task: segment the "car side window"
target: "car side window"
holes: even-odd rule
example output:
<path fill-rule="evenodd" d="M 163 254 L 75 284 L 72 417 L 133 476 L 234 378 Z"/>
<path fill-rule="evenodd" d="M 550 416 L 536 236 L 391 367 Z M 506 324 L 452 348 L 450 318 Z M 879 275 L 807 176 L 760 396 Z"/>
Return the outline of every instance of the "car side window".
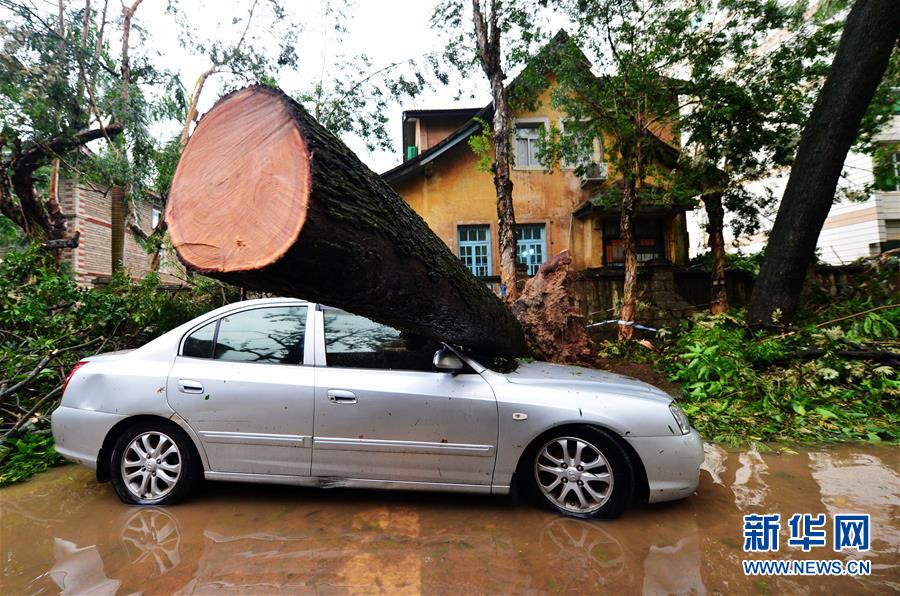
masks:
<path fill-rule="evenodd" d="M 221 318 L 215 342 L 214 358 L 221 361 L 285 364 L 303 364 L 303 358 L 307 312 L 307 306 L 260 308 L 241 312 Z"/>
<path fill-rule="evenodd" d="M 214 321 L 199 328 L 186 338 L 182 351 L 182 356 L 197 358 L 211 358 L 216 328 L 218 321 Z"/>
<path fill-rule="evenodd" d="M 185 339 L 181 355 L 188 357 L 214 359 L 223 361 L 284 364 L 303 364 L 307 306 L 293 306 L 252 309 L 224 317 L 199 328 Z"/>
<path fill-rule="evenodd" d="M 352 314 L 337 309 L 328 308 L 324 309 L 324 335 L 327 366 L 332 367 L 395 370 L 408 370 L 434 372 L 433 361 L 434 353 L 441 347 L 438 342 L 418 336 L 401 332 L 391 327 L 370 320 L 364 317 Z"/>

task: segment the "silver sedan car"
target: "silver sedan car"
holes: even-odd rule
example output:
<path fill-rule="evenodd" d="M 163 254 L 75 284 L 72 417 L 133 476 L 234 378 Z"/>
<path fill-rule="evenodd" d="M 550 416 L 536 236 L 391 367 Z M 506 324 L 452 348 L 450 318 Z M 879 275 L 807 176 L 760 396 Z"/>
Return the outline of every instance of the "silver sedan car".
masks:
<path fill-rule="evenodd" d="M 513 486 L 554 510 L 576 517 L 614 517 L 634 500 L 665 501 L 689 496 L 697 486 L 703 453 L 701 440 L 671 396 L 646 383 L 602 371 L 523 361 L 511 372 L 496 372 L 467 352 L 407 334 L 344 311 L 294 299 L 262 299 L 230 304 L 193 320 L 132 351 L 93 356 L 80 362 L 69 376 L 60 407 L 53 414 L 52 425 L 58 453 L 96 470 L 98 481 L 111 481 L 119 497 L 128 504 L 167 505 L 185 498 L 200 479 L 319 486 L 454 491 L 506 495 Z"/>

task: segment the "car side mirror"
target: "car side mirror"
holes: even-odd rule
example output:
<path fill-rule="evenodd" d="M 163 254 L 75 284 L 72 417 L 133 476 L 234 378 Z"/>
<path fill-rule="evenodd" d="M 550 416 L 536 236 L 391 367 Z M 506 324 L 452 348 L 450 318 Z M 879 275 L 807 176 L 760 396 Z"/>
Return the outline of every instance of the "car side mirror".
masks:
<path fill-rule="evenodd" d="M 464 363 L 453 351 L 445 347 L 443 347 L 435 352 L 433 360 L 433 364 L 436 369 L 442 371 L 457 373 L 464 369 Z"/>

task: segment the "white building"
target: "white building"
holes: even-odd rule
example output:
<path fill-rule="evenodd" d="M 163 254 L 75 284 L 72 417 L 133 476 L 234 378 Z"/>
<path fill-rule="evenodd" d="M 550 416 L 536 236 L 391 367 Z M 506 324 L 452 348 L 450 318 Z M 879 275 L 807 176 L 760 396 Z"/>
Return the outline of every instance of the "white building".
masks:
<path fill-rule="evenodd" d="M 900 247 L 900 151 L 893 153 L 894 187 L 888 190 L 877 189 L 863 202 L 843 200 L 832 207 L 824 224 L 817 243 L 817 252 L 821 260 L 835 265 L 852 262 L 858 259 L 877 255 L 886 250 Z M 730 252 L 754 253 L 765 247 L 768 233 L 774 222 L 777 207 L 772 213 L 761 214 L 761 232 L 748 238 L 738 238 L 736 243 L 731 232 L 726 213 L 725 248 Z M 845 163 L 845 174 L 840 184 L 857 189 L 862 188 L 873 181 L 872 160 L 868 156 L 850 153 Z M 708 250 L 705 231 L 705 213 L 701 208 L 688 215 L 688 230 L 691 240 L 690 253 L 692 257 Z M 886 143 L 900 143 L 900 115 L 895 114 L 885 131 L 877 137 L 878 141 Z M 759 184 L 761 188 L 768 187 L 776 197 L 782 197 L 787 178 L 788 172 Z"/>

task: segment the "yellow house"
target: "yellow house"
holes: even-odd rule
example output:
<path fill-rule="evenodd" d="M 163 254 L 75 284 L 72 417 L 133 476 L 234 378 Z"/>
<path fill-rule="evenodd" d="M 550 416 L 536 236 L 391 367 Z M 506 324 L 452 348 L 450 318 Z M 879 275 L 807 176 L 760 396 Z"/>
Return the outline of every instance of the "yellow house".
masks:
<path fill-rule="evenodd" d="M 619 211 L 601 206 L 598 198 L 620 180 L 603 157 L 602 143 L 595 141 L 591 163 L 579 177 L 574 165 L 557 168 L 550 173 L 538 161 L 537 152 L 540 128 L 565 127 L 566 115 L 551 107 L 551 86 L 538 99 L 535 110 L 515 112 L 511 128 L 514 159 L 511 172 L 520 264 L 527 267 L 529 276 L 550 256 L 570 249 L 576 269 L 622 267 L 623 259 L 619 235 Z M 481 120 L 491 122 L 492 104 L 480 109 L 407 110 L 403 115 L 403 163 L 381 175 L 478 277 L 495 278 L 499 271 L 498 229 L 495 190 L 491 174 L 477 170 L 477 158 L 466 141 L 481 132 Z M 684 209 L 648 206 L 640 207 L 635 221 L 639 264 L 661 263 L 686 264 L 689 247 Z M 672 136 L 661 131 L 660 138 L 671 144 Z"/>

